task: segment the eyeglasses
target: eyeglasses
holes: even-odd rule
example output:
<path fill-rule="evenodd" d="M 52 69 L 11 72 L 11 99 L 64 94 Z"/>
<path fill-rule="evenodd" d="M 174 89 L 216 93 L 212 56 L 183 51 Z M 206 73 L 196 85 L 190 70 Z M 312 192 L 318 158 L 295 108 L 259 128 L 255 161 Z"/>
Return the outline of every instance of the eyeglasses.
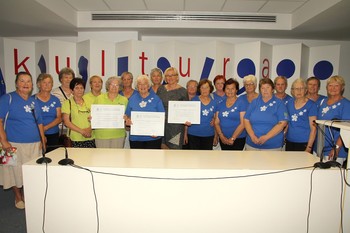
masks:
<path fill-rule="evenodd" d="M 306 89 L 303 87 L 299 88 L 292 88 L 292 90 L 297 91 L 302 91 Z"/>
<path fill-rule="evenodd" d="M 119 84 L 115 84 L 111 83 L 110 86 L 115 87 L 119 87 Z"/>
<path fill-rule="evenodd" d="M 175 77 L 179 75 L 177 74 L 168 74 L 170 75 L 165 75 L 165 77 Z"/>
<path fill-rule="evenodd" d="M 245 83 L 244 86 L 254 86 L 256 84 L 252 83 Z"/>

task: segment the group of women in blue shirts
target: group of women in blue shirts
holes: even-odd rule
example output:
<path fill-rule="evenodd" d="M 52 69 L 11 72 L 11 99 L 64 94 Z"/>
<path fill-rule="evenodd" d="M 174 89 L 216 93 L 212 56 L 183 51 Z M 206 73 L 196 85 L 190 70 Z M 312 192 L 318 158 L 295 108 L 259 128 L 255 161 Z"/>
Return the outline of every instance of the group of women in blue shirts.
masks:
<path fill-rule="evenodd" d="M 289 150 L 306 151 L 312 154 L 315 150 L 316 132 L 315 120 L 350 120 L 350 101 L 343 96 L 345 84 L 344 79 L 340 76 L 332 76 L 327 81 L 327 96 L 319 96 L 320 82 L 316 77 L 309 78 L 306 82 L 299 78 L 292 83 L 291 92 L 294 98 L 289 97 L 287 101 L 281 100 L 275 92 L 275 84 L 271 79 L 265 78 L 258 83 L 253 75 L 244 76 L 243 82 L 246 93 L 239 96 L 239 83 L 231 78 L 227 80 L 221 75 L 216 76 L 213 83 L 207 79 L 196 81 L 191 80 L 191 95 L 188 95 L 186 89 L 178 84 L 179 76 L 176 68 L 170 67 L 164 73 L 166 84 L 162 86 L 163 76 L 161 69 L 153 69 L 150 76 L 142 75 L 136 79 L 136 91 L 132 87 L 132 74 L 128 72 L 124 74 L 125 89 L 121 90 L 120 95 L 124 95 L 127 99 L 125 118 L 126 124 L 132 126 L 131 111 L 165 112 L 167 120 L 168 103 L 172 100 L 185 101 L 197 101 L 201 102 L 200 119 L 201 124 L 192 124 L 188 121 L 181 124 L 173 124 L 165 122 L 165 130 L 163 138 L 158 135 L 146 136 L 129 135 L 130 148 L 169 149 L 182 149 L 183 144 L 188 144 L 188 149 L 207 150 L 212 150 L 214 145 L 219 144 L 222 150 Z M 49 74 L 38 78 L 39 93 L 32 96 L 33 85 L 32 78 L 29 73 L 21 72 L 16 77 L 16 91 L 0 97 L 0 137 L 3 150 L 16 146 L 20 156 L 19 165 L 28 161 L 41 154 L 40 143 L 45 147 L 46 143 L 57 145 L 58 131 L 58 124 L 62 121 L 61 114 L 61 101 L 50 93 L 54 82 Z M 326 137 L 323 154 L 330 159 L 346 160 L 347 151 L 343 145 L 339 130 L 330 128 L 325 131 Z M 15 203 L 17 208 L 24 208 L 21 173 L 20 169 L 12 168 L 7 168 L 1 176 L 5 181 L 0 180 L 5 189 L 13 187 L 16 199 Z M 197 85 L 197 95 L 193 96 L 193 87 Z M 99 92 L 101 95 L 102 80 L 100 80 Z M 255 91 L 258 85 L 259 93 Z"/>

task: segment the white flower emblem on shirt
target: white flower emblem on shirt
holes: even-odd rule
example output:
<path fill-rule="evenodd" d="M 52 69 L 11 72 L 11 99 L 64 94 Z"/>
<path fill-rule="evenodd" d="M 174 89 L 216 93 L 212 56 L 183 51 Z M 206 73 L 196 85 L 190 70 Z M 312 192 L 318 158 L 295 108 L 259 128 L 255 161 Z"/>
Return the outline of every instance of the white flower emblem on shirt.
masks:
<path fill-rule="evenodd" d="M 322 116 L 328 112 L 330 110 L 328 106 L 322 109 Z"/>
<path fill-rule="evenodd" d="M 202 111 L 202 113 L 204 116 L 208 116 L 209 112 L 206 108 L 205 110 Z"/>
<path fill-rule="evenodd" d="M 26 105 L 24 106 L 25 112 L 31 112 L 32 108 L 31 106 Z"/>
<path fill-rule="evenodd" d="M 154 98 L 153 97 L 149 99 L 148 102 L 151 103 Z"/>
<path fill-rule="evenodd" d="M 260 111 L 266 111 L 267 107 L 266 106 L 262 106 L 261 108 L 260 106 Z"/>
<path fill-rule="evenodd" d="M 147 106 L 147 102 L 145 101 L 141 101 L 139 104 L 140 107 L 143 108 Z"/>
<path fill-rule="evenodd" d="M 231 112 L 235 112 L 236 109 L 237 111 L 237 107 L 233 107 L 235 108 L 231 109 Z"/>
<path fill-rule="evenodd" d="M 222 111 L 222 116 L 224 117 L 228 117 L 229 113 L 228 111 L 224 111 L 223 113 Z"/>
<path fill-rule="evenodd" d="M 49 112 L 49 109 L 51 109 L 47 106 L 43 106 L 42 108 L 43 112 Z"/>
<path fill-rule="evenodd" d="M 294 114 L 290 117 L 292 117 L 292 121 L 297 121 L 298 119 L 298 115 L 296 114 Z"/>
<path fill-rule="evenodd" d="M 210 109 L 211 113 L 214 109 L 214 106 L 213 105 Z"/>
<path fill-rule="evenodd" d="M 273 103 L 270 103 L 269 106 L 273 106 Z"/>
<path fill-rule="evenodd" d="M 302 111 L 300 112 L 299 113 L 300 117 L 301 116 L 305 113 Z"/>

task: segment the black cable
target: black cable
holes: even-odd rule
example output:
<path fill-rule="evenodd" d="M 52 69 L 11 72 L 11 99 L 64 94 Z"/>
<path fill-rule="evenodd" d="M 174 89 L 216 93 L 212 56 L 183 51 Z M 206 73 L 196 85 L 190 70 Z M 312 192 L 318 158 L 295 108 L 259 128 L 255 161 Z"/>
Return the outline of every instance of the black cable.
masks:
<path fill-rule="evenodd" d="M 346 171 L 347 173 L 348 169 L 343 169 L 343 178 L 346 185 L 350 187 L 350 183 L 348 182 L 346 176 Z"/>
<path fill-rule="evenodd" d="M 80 169 L 86 170 L 97 174 L 110 175 L 129 178 L 147 179 L 160 180 L 211 180 L 230 179 L 245 178 L 268 175 L 276 174 L 293 171 L 313 168 L 313 166 L 302 167 L 276 171 L 272 172 L 267 172 L 263 173 L 246 175 L 234 176 L 213 177 L 208 177 L 196 178 L 192 177 L 188 178 L 182 178 L 162 177 L 141 176 L 133 175 L 129 175 L 113 173 L 104 172 L 91 170 L 87 168 L 74 164 L 70 166 Z"/>
<path fill-rule="evenodd" d="M 88 171 L 90 173 L 92 182 L 93 191 L 95 202 L 96 217 L 97 230 L 96 232 L 98 233 L 99 232 L 100 224 L 99 215 L 98 206 L 98 202 L 96 193 L 95 184 L 93 173 L 90 169 L 78 166 L 74 164 L 69 164 L 70 166 L 78 168 L 84 170 Z"/>

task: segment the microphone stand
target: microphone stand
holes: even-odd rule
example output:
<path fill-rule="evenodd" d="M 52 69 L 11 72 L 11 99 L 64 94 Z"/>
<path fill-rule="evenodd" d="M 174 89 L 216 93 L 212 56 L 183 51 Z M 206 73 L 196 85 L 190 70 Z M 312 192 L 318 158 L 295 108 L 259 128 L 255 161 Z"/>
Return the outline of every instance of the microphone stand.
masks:
<path fill-rule="evenodd" d="M 68 158 L 68 152 L 67 147 L 64 147 L 65 151 L 65 158 L 59 161 L 58 164 L 63 165 L 70 165 L 74 164 L 74 161 L 73 160 Z"/>
<path fill-rule="evenodd" d="M 47 163 L 51 163 L 52 161 L 53 160 L 47 157 L 45 157 L 45 152 L 44 145 L 42 145 L 42 157 L 36 160 L 37 165 L 38 164 Z M 39 135 L 41 142 L 45 142 L 44 141 L 41 135 L 37 119 L 35 113 L 35 111 L 34 106 L 31 106 L 31 111 L 35 121 L 37 130 L 38 130 Z"/>
<path fill-rule="evenodd" d="M 328 162 L 323 162 L 324 155 L 322 150 L 321 154 L 319 155 L 320 159 L 320 162 L 315 163 L 314 166 L 316 168 L 327 169 L 333 167 L 341 167 L 341 165 L 340 163 L 336 161 L 337 157 L 337 154 L 336 147 L 337 146 L 333 145 L 332 150 L 333 148 L 334 152 L 333 160 L 327 161 Z M 315 123 L 317 130 L 318 128 L 318 132 L 321 132 L 324 137 L 329 141 L 328 137 L 327 139 L 326 136 L 326 135 L 323 129 L 314 121 L 314 125 Z M 335 142 L 331 142 L 331 144 L 334 144 L 334 143 Z M 320 136 L 319 134 L 318 136 Z"/>

